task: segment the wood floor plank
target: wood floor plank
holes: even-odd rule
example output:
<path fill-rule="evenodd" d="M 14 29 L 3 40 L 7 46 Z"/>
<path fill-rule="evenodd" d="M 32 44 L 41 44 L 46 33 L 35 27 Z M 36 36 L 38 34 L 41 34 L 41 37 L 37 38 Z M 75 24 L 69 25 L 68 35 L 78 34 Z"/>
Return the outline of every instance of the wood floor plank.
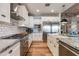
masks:
<path fill-rule="evenodd" d="M 27 56 L 52 56 L 52 55 L 47 45 L 47 42 L 38 41 L 34 41 L 31 46 L 27 54 Z"/>

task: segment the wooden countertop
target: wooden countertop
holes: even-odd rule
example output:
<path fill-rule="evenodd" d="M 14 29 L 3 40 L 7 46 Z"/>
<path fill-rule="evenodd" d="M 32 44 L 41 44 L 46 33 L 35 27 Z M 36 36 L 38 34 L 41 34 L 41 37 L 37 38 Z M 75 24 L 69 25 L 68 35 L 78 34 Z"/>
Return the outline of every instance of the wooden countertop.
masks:
<path fill-rule="evenodd" d="M 25 35 L 29 33 L 26 32 L 20 32 L 22 33 L 17 33 L 20 34 Z"/>

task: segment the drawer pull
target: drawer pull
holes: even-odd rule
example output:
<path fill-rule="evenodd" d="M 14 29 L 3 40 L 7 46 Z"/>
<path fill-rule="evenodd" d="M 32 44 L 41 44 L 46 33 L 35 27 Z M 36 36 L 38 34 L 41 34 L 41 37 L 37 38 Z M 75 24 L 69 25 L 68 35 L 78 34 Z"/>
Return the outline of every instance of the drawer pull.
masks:
<path fill-rule="evenodd" d="M 7 17 L 3 14 L 0 16 L 5 17 Z"/>
<path fill-rule="evenodd" d="M 9 54 L 12 53 L 13 50 L 11 50 L 10 49 Z"/>
<path fill-rule="evenodd" d="M 56 45 L 53 46 L 56 47 Z"/>
<path fill-rule="evenodd" d="M 50 42 L 51 44 L 51 41 Z"/>

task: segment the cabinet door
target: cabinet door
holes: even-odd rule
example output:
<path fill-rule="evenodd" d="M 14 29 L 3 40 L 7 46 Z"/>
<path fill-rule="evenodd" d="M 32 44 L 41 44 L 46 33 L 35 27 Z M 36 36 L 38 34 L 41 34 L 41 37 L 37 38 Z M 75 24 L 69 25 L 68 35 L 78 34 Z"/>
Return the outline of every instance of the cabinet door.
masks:
<path fill-rule="evenodd" d="M 12 54 L 11 52 L 10 56 L 20 56 L 20 46 L 16 46 L 16 48 L 14 48 Z M 12 51 L 11 49 L 10 51 Z"/>
<path fill-rule="evenodd" d="M 50 50 L 54 56 L 58 56 L 59 54 L 59 44 L 57 43 L 57 39 L 55 37 L 51 38 L 53 37 L 48 37 L 47 42 L 48 42 L 48 46 Z"/>
<path fill-rule="evenodd" d="M 55 56 L 59 56 L 59 48 L 58 44 L 54 44 L 53 47 L 53 55 Z"/>
<path fill-rule="evenodd" d="M 10 3 L 0 3 L 0 21 L 10 23 Z"/>
<path fill-rule="evenodd" d="M 21 49 L 20 53 L 21 51 L 21 56 L 25 56 L 27 53 L 29 44 L 28 46 L 28 40 L 21 40 L 20 43 L 20 51 Z"/>
<path fill-rule="evenodd" d="M 13 46 L 2 53 L 1 52 L 0 56 L 20 56 L 20 42 L 19 42 Z"/>
<path fill-rule="evenodd" d="M 18 42 L 18 43 L 14 45 L 14 46 L 9 49 L 9 52 L 10 56 L 20 56 L 20 42 Z"/>
<path fill-rule="evenodd" d="M 49 36 L 47 39 L 47 43 L 48 47 L 50 50 L 53 56 L 54 49 L 54 45 L 51 38 Z"/>

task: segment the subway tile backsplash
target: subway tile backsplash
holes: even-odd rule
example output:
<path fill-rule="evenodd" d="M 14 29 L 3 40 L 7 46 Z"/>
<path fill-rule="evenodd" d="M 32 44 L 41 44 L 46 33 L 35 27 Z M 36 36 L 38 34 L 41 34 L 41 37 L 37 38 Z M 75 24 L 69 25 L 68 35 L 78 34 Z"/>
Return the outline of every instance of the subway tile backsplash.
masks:
<path fill-rule="evenodd" d="M 14 34 L 26 31 L 26 29 L 24 28 L 18 28 L 17 26 L 7 25 L 1 25 L 0 23 L 0 37 L 3 36 Z"/>

